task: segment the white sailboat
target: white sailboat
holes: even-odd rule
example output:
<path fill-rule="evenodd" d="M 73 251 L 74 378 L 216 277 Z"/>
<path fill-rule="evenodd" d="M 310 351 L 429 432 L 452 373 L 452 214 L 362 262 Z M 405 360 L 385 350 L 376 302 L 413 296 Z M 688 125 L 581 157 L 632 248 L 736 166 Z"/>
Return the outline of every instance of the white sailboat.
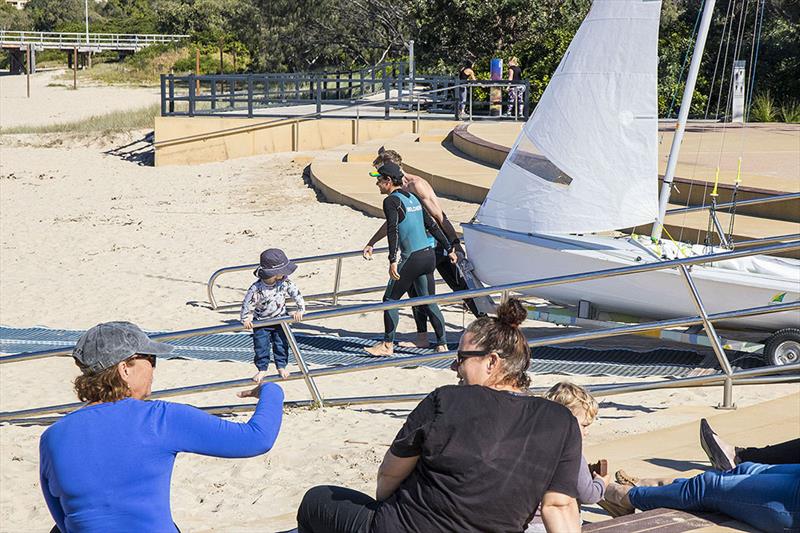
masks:
<path fill-rule="evenodd" d="M 596 0 L 559 65 L 534 112 L 517 139 L 473 222 L 462 225 L 467 252 L 480 281 L 492 285 L 620 267 L 665 260 L 664 250 L 670 250 L 680 256 L 714 253 L 709 249 L 658 241 L 678 152 L 714 2 L 707 0 L 690 70 L 661 200 L 658 196 L 657 42 L 661 2 L 648 0 Z M 690 271 L 708 313 L 714 313 L 800 300 L 800 260 L 753 255 L 746 258 L 696 266 Z M 697 310 L 680 273 L 673 269 L 535 289 L 534 294 L 556 303 L 574 305 L 585 299 L 600 309 L 658 319 L 697 315 Z M 739 319 L 722 325 L 775 332 L 789 328 L 800 328 L 800 312 L 792 311 Z M 595 234 L 650 224 L 656 220 L 653 238 L 603 237 Z M 789 336 L 790 342 L 800 346 L 800 336 Z M 798 356 L 790 349 L 788 363 Z"/>

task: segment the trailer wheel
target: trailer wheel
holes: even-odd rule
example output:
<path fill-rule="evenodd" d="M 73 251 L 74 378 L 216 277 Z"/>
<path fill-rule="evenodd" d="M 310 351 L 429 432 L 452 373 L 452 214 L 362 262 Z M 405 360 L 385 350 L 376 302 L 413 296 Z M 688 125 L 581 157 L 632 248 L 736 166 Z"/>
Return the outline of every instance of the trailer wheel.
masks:
<path fill-rule="evenodd" d="M 764 358 L 767 363 L 771 365 L 784 365 L 800 362 L 800 329 L 794 328 L 786 328 L 776 332 L 766 340 L 764 350 Z"/>

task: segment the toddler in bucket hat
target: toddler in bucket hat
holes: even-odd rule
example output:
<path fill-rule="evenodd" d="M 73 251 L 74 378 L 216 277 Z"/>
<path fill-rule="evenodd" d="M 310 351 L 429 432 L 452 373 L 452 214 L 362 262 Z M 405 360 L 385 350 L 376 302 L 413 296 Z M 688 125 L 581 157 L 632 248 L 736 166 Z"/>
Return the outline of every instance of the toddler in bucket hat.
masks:
<path fill-rule="evenodd" d="M 174 347 L 168 344 L 153 341 L 136 325 L 129 322 L 117 321 L 98 324 L 87 331 L 80 337 L 73 351 L 73 358 L 78 362 L 84 373 L 97 373 L 112 367 L 126 360 L 135 355 L 143 355 L 162 356 L 170 353 Z"/>
<path fill-rule="evenodd" d="M 292 318 L 296 321 L 301 320 L 305 309 L 305 304 L 299 289 L 288 277 L 297 269 L 297 265 L 289 259 L 281 249 L 273 248 L 262 251 L 259 266 L 253 273 L 260 279 L 251 285 L 243 301 L 240 315 L 240 319 L 245 329 L 253 331 L 254 361 L 258 371 L 253 377 L 253 381 L 260 381 L 266 377 L 270 358 L 273 358 L 279 375 L 285 379 L 290 375 L 286 368 L 288 364 L 288 343 L 285 332 L 280 324 L 253 328 L 253 322 L 275 318 L 286 314 L 286 301 L 289 296 L 295 301 L 298 310 L 292 313 Z"/>

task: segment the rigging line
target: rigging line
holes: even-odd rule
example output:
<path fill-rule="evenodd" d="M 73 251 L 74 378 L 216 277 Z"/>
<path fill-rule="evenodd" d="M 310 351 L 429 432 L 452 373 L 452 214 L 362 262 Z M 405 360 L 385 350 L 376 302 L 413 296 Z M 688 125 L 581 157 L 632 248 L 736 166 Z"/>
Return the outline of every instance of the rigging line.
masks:
<path fill-rule="evenodd" d="M 761 10 L 758 25 L 758 30 L 755 48 L 755 56 L 752 64 L 751 73 L 751 78 L 749 86 L 749 94 L 745 108 L 745 118 L 744 116 L 745 123 L 749 118 L 750 110 L 755 88 L 755 77 L 756 67 L 758 60 L 762 28 L 765 9 L 765 0 L 761 0 Z"/>
<path fill-rule="evenodd" d="M 675 86 L 673 91 L 671 103 L 665 118 L 669 119 L 674 108 L 681 80 L 690 56 L 691 51 L 693 44 L 696 39 L 703 9 L 705 5 L 705 0 L 703 0 L 699 9 L 698 12 L 693 30 L 688 43 L 682 66 L 678 75 Z"/>
<path fill-rule="evenodd" d="M 725 17 L 725 21 L 723 26 L 714 68 L 712 79 L 710 86 L 709 95 L 704 116 L 704 120 L 708 120 L 708 114 L 710 109 L 717 72 L 720 57 L 721 57 L 722 46 L 725 41 L 724 37 L 726 29 L 730 19 L 730 13 L 732 0 L 728 0 L 728 4 Z"/>
<path fill-rule="evenodd" d="M 725 41 L 725 51 L 723 57 L 723 65 L 720 84 L 720 89 L 718 93 L 717 105 L 714 119 L 719 120 L 719 110 L 721 101 L 722 89 L 724 83 L 726 72 L 728 51 L 730 43 L 730 36 L 733 25 L 733 21 L 736 16 L 736 0 L 734 0 L 732 12 L 732 18 L 728 27 L 728 34 L 727 39 L 723 34 L 723 38 Z"/>

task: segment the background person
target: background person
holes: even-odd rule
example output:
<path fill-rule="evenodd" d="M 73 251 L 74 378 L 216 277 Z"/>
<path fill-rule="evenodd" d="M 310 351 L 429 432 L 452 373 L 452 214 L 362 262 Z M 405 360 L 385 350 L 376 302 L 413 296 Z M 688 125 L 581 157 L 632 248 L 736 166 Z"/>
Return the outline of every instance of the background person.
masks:
<path fill-rule="evenodd" d="M 403 172 L 397 164 L 387 162 L 371 175 L 377 176 L 376 184 L 382 194 L 386 195 L 383 204 L 389 247 L 389 281 L 382 301 L 398 300 L 413 286 L 417 296 L 435 295 L 435 286 L 433 275 L 435 264 L 434 237 L 445 248 L 451 261 L 455 262 L 457 258 L 440 228 L 425 210 L 416 195 L 402 190 Z M 366 349 L 369 354 L 376 356 L 387 356 L 393 354 L 396 331 L 399 320 L 399 310 L 391 309 L 384 312 L 384 341 Z M 424 306 L 436 334 L 436 351 L 447 351 L 445 323 L 437 304 L 431 303 Z"/>
<path fill-rule="evenodd" d="M 460 85 L 464 84 L 469 81 L 473 81 L 477 79 L 473 69 L 474 65 L 474 61 L 467 60 L 462 65 L 458 73 L 458 79 Z M 459 102 L 456 115 L 456 119 L 459 120 L 463 117 L 465 110 L 469 91 L 469 87 L 459 87 Z"/>
<path fill-rule="evenodd" d="M 461 338 L 458 355 L 451 368 L 457 372 L 460 386 L 441 386 L 426 397 L 408 417 L 378 469 L 376 498 L 344 487 L 316 486 L 305 494 L 297 515 L 299 533 L 362 533 L 523 531 L 541 501 L 543 521 L 548 531 L 563 533 L 581 530 L 575 497 L 581 452 L 581 436 L 575 418 L 564 406 L 528 394 L 530 352 L 519 326 L 528 314 L 519 301 L 512 298 L 498 307 L 497 318 L 483 317 L 470 324 Z"/>
<path fill-rule="evenodd" d="M 87 405 L 65 416 L 45 431 L 40 440 L 40 480 L 45 501 L 61 533 L 127 531 L 156 532 L 177 531 L 170 511 L 170 480 L 176 455 L 183 452 L 230 458 L 252 457 L 270 451 L 277 437 L 282 419 L 283 391 L 271 382 L 239 395 L 259 397 L 255 412 L 246 424 L 225 421 L 188 405 L 159 401 L 144 401 L 150 394 L 157 357 L 169 353 L 173 346 L 150 340 L 138 326 L 128 322 L 109 322 L 95 326 L 82 335 L 74 348 L 73 356 L 82 373 L 75 381 L 76 394 Z"/>
<path fill-rule="evenodd" d="M 524 103 L 525 87 L 522 85 L 512 85 L 509 90 L 510 104 L 507 112 L 507 116 L 512 116 L 521 117 L 524 113 Z M 515 57 L 510 57 L 508 64 L 508 81 L 522 81 L 522 70 L 519 65 L 519 60 Z"/>

